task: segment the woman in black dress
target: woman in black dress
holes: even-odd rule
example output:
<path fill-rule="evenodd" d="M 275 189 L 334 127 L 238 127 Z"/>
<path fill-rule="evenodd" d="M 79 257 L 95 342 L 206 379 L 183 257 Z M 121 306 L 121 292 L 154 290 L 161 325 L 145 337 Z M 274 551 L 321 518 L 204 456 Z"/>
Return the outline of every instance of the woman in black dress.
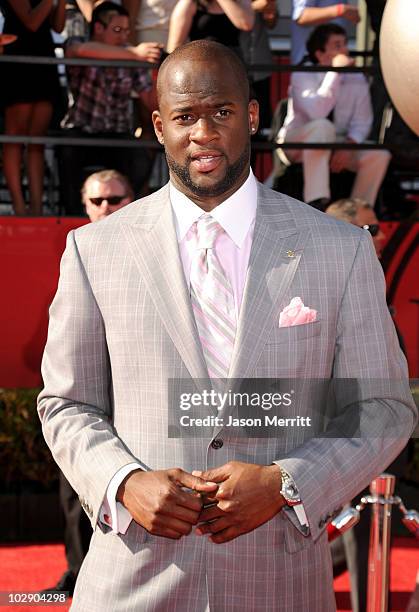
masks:
<path fill-rule="evenodd" d="M 6 64 L 1 67 L 2 82 L 1 91 L 2 104 L 5 110 L 5 133 L 9 135 L 22 135 L 41 136 L 45 135 L 51 120 L 54 106 L 58 101 L 59 91 L 57 65 L 15 64 Z M 54 57 L 54 47 L 50 27 L 59 32 L 64 28 L 65 18 L 65 0 L 0 0 L 0 8 L 4 16 L 4 32 L 17 35 L 17 41 L 4 48 L 4 55 L 47 56 Z M 21 171 L 23 156 L 23 145 L 6 143 L 3 150 L 3 165 L 4 173 L 13 202 L 15 214 L 21 216 L 27 214 L 26 205 L 22 189 Z M 44 147 L 40 145 L 27 145 L 27 173 L 29 185 L 29 215 L 42 215 L 42 203 L 44 168 Z"/>
<path fill-rule="evenodd" d="M 206 39 L 215 41 L 230 47 L 240 55 L 239 42 L 240 31 L 250 31 L 254 23 L 254 14 L 251 4 L 251 0 L 179 0 L 174 9 L 171 16 L 167 49 L 169 54 L 189 39 L 191 40 Z"/>

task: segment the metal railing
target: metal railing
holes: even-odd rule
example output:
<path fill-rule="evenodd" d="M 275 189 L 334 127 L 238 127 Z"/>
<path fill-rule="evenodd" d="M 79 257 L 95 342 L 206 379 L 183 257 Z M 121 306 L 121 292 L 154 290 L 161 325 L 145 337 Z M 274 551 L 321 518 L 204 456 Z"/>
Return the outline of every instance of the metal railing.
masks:
<path fill-rule="evenodd" d="M 371 505 L 372 512 L 371 517 L 368 564 L 367 612 L 388 612 L 389 579 L 390 563 L 390 546 L 392 507 L 398 507 L 402 515 L 402 522 L 412 535 L 419 539 L 419 512 L 415 510 L 407 510 L 400 496 L 394 496 L 395 484 L 395 475 L 384 473 L 370 483 L 370 494 L 361 498 L 360 503 L 354 508 L 350 507 L 345 509 L 332 522 L 328 529 L 329 541 L 333 540 L 355 526 L 360 520 L 361 512 L 367 505 Z"/>
<path fill-rule="evenodd" d="M 95 137 L 95 135 L 77 136 L 66 134 L 67 130 L 51 130 L 44 136 L 20 135 L 0 134 L 0 143 L 7 144 L 34 144 L 45 145 L 53 148 L 67 146 L 94 147 L 116 147 L 146 149 L 162 151 L 162 147 L 157 141 L 140 138 L 118 138 L 117 134 L 110 137 Z M 0 63 L 18 64 L 35 64 L 65 66 L 88 66 L 156 69 L 158 65 L 132 60 L 104 60 L 89 58 L 78 58 L 6 55 L 0 55 Z M 277 148 L 294 150 L 298 149 L 359 150 L 383 149 L 398 150 L 396 146 L 385 146 L 381 143 L 368 141 L 361 143 L 332 142 L 310 143 L 296 142 L 279 144 L 270 140 L 256 136 L 252 141 L 252 150 L 257 153 L 264 154 L 270 154 Z M 274 62 L 267 64 L 253 64 L 247 66 L 249 72 L 260 71 L 269 71 L 273 73 L 308 72 L 329 72 L 374 74 L 378 69 L 374 66 L 368 66 L 360 67 L 354 66 L 338 68 L 332 67 L 282 64 Z M 364 53 L 355 53 L 361 55 Z"/>
<path fill-rule="evenodd" d="M 65 129 L 58 135 L 37 136 L 23 135 L 12 135 L 0 134 L 0 143 L 29 144 L 41 144 L 53 146 L 94 146 L 138 148 L 145 148 L 161 150 L 161 146 L 154 140 L 115 138 L 95 138 L 94 136 L 78 137 L 65 136 Z M 153 64 L 131 60 L 104 60 L 88 58 L 67 58 L 35 56 L 0 55 L 0 63 L 58 65 L 116 67 L 137 68 L 141 67 L 147 69 L 158 68 L 158 64 Z M 257 152 L 273 152 L 276 148 L 289 149 L 325 149 L 334 150 L 343 149 L 352 150 L 391 149 L 391 148 L 375 142 L 354 143 L 338 142 L 305 143 L 301 142 L 280 143 L 262 141 L 255 139 L 252 143 L 253 150 Z M 247 66 L 249 72 L 255 71 L 288 72 L 322 72 L 357 73 L 372 74 L 376 72 L 377 68 L 373 66 L 355 67 L 335 67 L 296 65 L 270 63 L 268 64 L 252 64 Z"/>
<path fill-rule="evenodd" d="M 81 66 L 122 67 L 131 68 L 157 69 L 160 65 L 133 60 L 120 60 L 85 58 L 78 58 L 39 56 L 7 55 L 0 55 L 0 63 L 25 64 L 58 65 Z M 332 71 L 342 73 L 358 73 L 373 74 L 377 72 L 377 66 L 364 66 L 332 67 L 316 65 L 299 65 L 280 64 L 272 62 L 273 63 L 250 64 L 247 66 L 248 72 L 262 71 L 279 72 L 327 72 Z"/>

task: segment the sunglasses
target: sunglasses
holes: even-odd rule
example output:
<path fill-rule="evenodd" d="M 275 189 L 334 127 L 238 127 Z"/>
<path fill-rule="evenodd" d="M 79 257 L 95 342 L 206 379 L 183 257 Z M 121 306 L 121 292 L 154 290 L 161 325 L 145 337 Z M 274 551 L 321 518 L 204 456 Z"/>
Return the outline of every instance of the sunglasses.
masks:
<path fill-rule="evenodd" d="M 373 238 L 374 237 L 378 234 L 380 227 L 379 229 L 379 224 L 371 224 L 369 225 L 367 224 L 362 226 L 362 229 L 369 231 L 369 232 Z"/>
<path fill-rule="evenodd" d="M 122 201 L 124 199 L 127 197 L 127 193 L 123 195 L 119 195 L 104 197 L 88 197 L 88 199 L 93 205 L 97 206 L 101 206 L 102 202 L 106 200 L 107 201 L 109 205 L 119 205 Z"/>

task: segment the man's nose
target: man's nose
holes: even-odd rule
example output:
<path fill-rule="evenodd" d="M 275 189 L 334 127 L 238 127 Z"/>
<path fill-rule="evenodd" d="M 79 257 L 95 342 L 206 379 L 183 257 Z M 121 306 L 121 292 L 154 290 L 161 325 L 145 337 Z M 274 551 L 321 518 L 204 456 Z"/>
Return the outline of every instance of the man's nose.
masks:
<path fill-rule="evenodd" d="M 210 118 L 199 118 L 192 127 L 190 134 L 190 140 L 192 141 L 205 143 L 210 142 L 218 137 L 218 132 L 215 125 L 214 121 Z"/>

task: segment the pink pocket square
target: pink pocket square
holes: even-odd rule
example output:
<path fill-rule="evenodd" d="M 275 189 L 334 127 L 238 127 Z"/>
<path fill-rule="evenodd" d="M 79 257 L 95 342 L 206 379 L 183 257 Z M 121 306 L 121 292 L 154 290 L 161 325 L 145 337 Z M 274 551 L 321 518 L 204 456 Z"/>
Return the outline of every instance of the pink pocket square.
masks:
<path fill-rule="evenodd" d="M 300 297 L 294 297 L 289 304 L 289 305 L 284 308 L 280 314 L 279 319 L 279 327 L 286 327 L 300 325 L 316 321 L 317 311 L 304 306 L 303 302 Z"/>

